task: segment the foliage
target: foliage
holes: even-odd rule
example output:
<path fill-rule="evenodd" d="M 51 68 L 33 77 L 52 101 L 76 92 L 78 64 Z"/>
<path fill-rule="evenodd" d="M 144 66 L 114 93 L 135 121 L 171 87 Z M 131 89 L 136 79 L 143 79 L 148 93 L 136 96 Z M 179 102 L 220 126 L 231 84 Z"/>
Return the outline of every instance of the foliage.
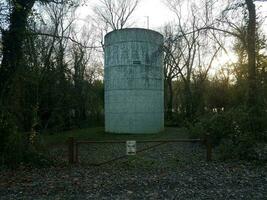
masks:
<path fill-rule="evenodd" d="M 0 147 L 1 161 L 0 165 L 6 165 L 12 168 L 16 167 L 21 164 L 27 164 L 37 166 L 46 166 L 52 164 L 44 150 L 43 145 L 40 141 L 40 137 L 36 134 L 30 133 L 31 134 L 19 132 L 15 124 L 13 120 L 12 122 L 13 117 L 8 113 L 1 111 L 0 128 L 0 142 L 1 140 Z"/>
<path fill-rule="evenodd" d="M 242 107 L 241 108 L 231 109 L 227 111 L 223 111 L 217 112 L 213 114 L 212 113 L 200 119 L 194 124 L 190 124 L 189 130 L 191 137 L 204 137 L 208 132 L 211 136 L 213 145 L 218 147 L 221 154 L 221 158 L 226 159 L 226 158 L 245 159 L 261 159 L 258 152 L 264 151 L 265 146 L 260 144 L 266 144 L 267 140 L 266 133 L 267 128 L 265 123 L 267 119 L 265 115 L 260 115 L 254 119 L 251 119 L 249 114 L 247 110 Z"/>
<path fill-rule="evenodd" d="M 10 113 L 5 112 L 4 109 L 1 109 L 0 114 L 0 152 L 2 156 L 3 156 L 3 152 L 5 151 L 5 147 L 7 143 L 10 140 L 9 136 L 17 132 L 17 129 L 12 117 Z M 2 157 L 1 160 L 3 161 L 4 158 Z"/>
<path fill-rule="evenodd" d="M 77 42 L 78 36 L 74 29 L 75 13 L 79 1 L 72 1 L 30 0 L 26 2 L 22 0 L 1 2 L 0 15 L 1 46 L 0 57 L 1 61 L 0 70 L 0 143 L 1 163 L 13 166 L 24 163 L 46 164 L 48 160 L 39 139 L 39 133 L 49 130 L 59 131 L 82 126 L 86 127 L 95 123 L 103 123 L 103 88 L 101 62 L 97 59 L 98 55 L 86 46 L 94 45 L 93 33 L 88 31 L 89 27 L 83 27 L 87 32 L 82 34 L 81 40 Z M 93 60 L 90 55 L 94 55 Z"/>
<path fill-rule="evenodd" d="M 0 144 L 1 162 L 11 165 L 16 165 L 22 162 L 31 163 L 47 163 L 40 138 L 39 133 L 49 131 L 55 132 L 104 124 L 104 101 L 103 64 L 100 58 L 104 46 L 100 46 L 100 52 L 95 50 L 96 41 L 104 37 L 96 38 L 95 28 L 102 33 L 112 29 L 120 29 L 126 26 L 139 1 L 119 0 L 114 1 L 104 0 L 99 1 L 94 10 L 98 20 L 96 27 L 88 25 L 78 30 L 74 23 L 77 6 L 80 1 L 24 0 L 0 2 L 1 49 L 0 54 L 1 61 L 0 72 Z M 164 63 L 165 87 L 165 103 L 166 125 L 188 126 L 192 138 L 203 137 L 206 133 L 210 133 L 214 145 L 218 146 L 224 158 L 228 157 L 257 159 L 266 142 L 267 68 L 266 43 L 266 39 L 260 32 L 260 25 L 254 17 L 247 14 L 255 12 L 252 0 L 248 0 L 247 7 L 235 1 L 229 3 L 224 11 L 213 19 L 212 5 L 208 1 L 202 2 L 205 9 L 198 9 L 196 4 L 186 1 L 168 0 L 170 7 L 177 17 L 176 25 L 165 27 Z M 235 38 L 235 43 L 232 49 L 238 57 L 237 62 L 225 65 L 217 74 L 210 76 L 210 70 L 221 50 L 226 48 L 219 32 L 227 33 Z M 188 15 L 182 15 L 184 6 L 188 7 L 190 11 Z"/>

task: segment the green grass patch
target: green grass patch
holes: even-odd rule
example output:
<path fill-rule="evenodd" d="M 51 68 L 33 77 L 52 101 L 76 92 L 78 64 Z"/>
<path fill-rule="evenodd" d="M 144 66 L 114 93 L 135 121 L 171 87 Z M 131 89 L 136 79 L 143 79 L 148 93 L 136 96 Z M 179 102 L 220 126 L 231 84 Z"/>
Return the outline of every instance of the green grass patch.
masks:
<path fill-rule="evenodd" d="M 159 133 L 155 134 L 125 134 L 107 133 L 104 131 L 104 127 L 95 127 L 93 128 L 79 129 L 68 131 L 56 133 L 50 132 L 52 133 L 46 133 L 41 136 L 45 144 L 50 145 L 64 144 L 69 137 L 73 137 L 77 140 L 92 140 L 96 141 L 109 140 L 147 140 L 168 139 L 175 139 L 188 138 L 187 130 L 183 128 L 180 128 L 166 127 L 165 130 Z"/>

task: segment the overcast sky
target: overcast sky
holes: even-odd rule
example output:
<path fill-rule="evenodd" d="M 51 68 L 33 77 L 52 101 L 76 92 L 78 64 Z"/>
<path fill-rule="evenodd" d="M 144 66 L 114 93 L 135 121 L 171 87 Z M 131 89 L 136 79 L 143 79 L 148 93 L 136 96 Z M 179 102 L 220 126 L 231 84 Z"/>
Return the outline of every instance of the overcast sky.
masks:
<path fill-rule="evenodd" d="M 138 6 L 131 19 L 134 23 L 133 27 L 146 28 L 148 27 L 147 16 L 149 19 L 149 28 L 154 30 L 158 30 L 167 23 L 175 20 L 175 16 L 166 5 L 167 4 L 163 3 L 167 1 L 163 0 L 140 0 L 140 2 Z M 220 56 L 221 57 L 215 60 L 214 65 L 218 66 L 222 66 L 226 63 L 230 62 L 230 63 L 235 61 L 237 59 L 234 53 L 229 53 L 228 55 L 224 54 Z M 85 18 L 93 14 L 92 9 L 93 5 L 99 0 L 90 0 L 87 7 L 84 7 L 80 9 L 80 18 Z M 256 7 L 260 10 L 257 10 L 260 12 L 261 16 L 266 17 L 267 15 L 267 0 L 263 3 L 256 3 Z M 267 20 L 265 20 L 264 26 L 263 28 L 266 35 L 267 35 Z"/>
<path fill-rule="evenodd" d="M 167 2 L 164 0 L 140 0 L 140 3 L 133 17 L 137 23 L 135 24 L 139 27 L 140 26 L 145 28 L 147 23 L 146 22 L 146 17 L 144 16 L 149 16 L 149 25 L 151 29 L 156 29 L 156 30 L 161 26 L 162 26 L 166 23 L 174 20 L 175 16 L 165 4 L 164 2 Z M 257 2 L 256 5 L 259 10 L 260 14 L 266 17 L 267 16 L 267 0 L 266 1 L 266 2 Z M 267 19 L 264 24 L 264 28 L 266 33 L 267 33 Z"/>
<path fill-rule="evenodd" d="M 147 27 L 147 17 L 149 17 L 149 28 L 158 30 L 157 29 L 167 23 L 173 20 L 175 17 L 173 14 L 167 7 L 163 2 L 165 2 L 162 0 L 141 0 L 139 5 L 133 17 L 134 18 L 136 19 L 136 25 L 145 28 Z"/>
<path fill-rule="evenodd" d="M 131 17 L 131 20 L 134 21 L 134 27 L 147 28 L 147 17 L 149 17 L 149 25 L 150 29 L 157 29 L 166 23 L 173 20 L 174 16 L 163 2 L 165 1 L 163 0 L 140 0 L 140 2 L 137 7 L 137 8 Z M 80 18 L 85 18 L 89 15 L 93 15 L 92 8 L 95 4 L 96 4 L 98 0 L 92 0 L 88 2 L 86 7 L 82 7 L 79 12 Z"/>
<path fill-rule="evenodd" d="M 138 6 L 131 19 L 135 22 L 134 26 L 137 27 L 146 28 L 147 26 L 147 17 L 149 17 L 149 28 L 152 29 L 157 30 L 165 24 L 175 19 L 174 15 L 165 4 L 165 0 L 140 0 L 140 2 Z M 88 6 L 80 9 L 80 17 L 83 18 L 89 15 L 92 15 L 92 6 L 99 0 L 92 0 L 88 1 Z M 267 1 L 266 2 L 258 3 L 256 3 L 257 7 L 260 11 L 262 16 L 267 16 Z M 264 26 L 265 31 L 267 34 L 267 21 L 265 21 Z"/>

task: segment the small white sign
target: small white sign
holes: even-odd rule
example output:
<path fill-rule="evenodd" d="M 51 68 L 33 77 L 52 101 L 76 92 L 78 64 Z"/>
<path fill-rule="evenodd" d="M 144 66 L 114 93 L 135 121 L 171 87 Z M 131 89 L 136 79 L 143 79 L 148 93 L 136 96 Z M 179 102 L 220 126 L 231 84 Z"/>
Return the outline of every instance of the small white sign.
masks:
<path fill-rule="evenodd" d="M 136 155 L 136 141 L 126 141 L 126 154 L 129 155 Z"/>

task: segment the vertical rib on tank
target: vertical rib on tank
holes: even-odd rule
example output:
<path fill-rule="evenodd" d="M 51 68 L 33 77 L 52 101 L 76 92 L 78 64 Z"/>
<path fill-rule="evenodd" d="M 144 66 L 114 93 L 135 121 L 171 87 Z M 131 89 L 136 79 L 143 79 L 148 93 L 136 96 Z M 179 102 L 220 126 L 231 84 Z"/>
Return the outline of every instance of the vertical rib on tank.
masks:
<path fill-rule="evenodd" d="M 105 128 L 106 132 L 123 133 L 157 133 L 164 129 L 164 106 L 163 68 L 163 54 L 162 50 L 163 40 L 163 36 L 159 33 L 151 30 L 135 28 L 129 29 L 125 29 L 113 31 L 109 33 L 105 36 L 105 62 L 104 66 L 105 100 Z"/>

